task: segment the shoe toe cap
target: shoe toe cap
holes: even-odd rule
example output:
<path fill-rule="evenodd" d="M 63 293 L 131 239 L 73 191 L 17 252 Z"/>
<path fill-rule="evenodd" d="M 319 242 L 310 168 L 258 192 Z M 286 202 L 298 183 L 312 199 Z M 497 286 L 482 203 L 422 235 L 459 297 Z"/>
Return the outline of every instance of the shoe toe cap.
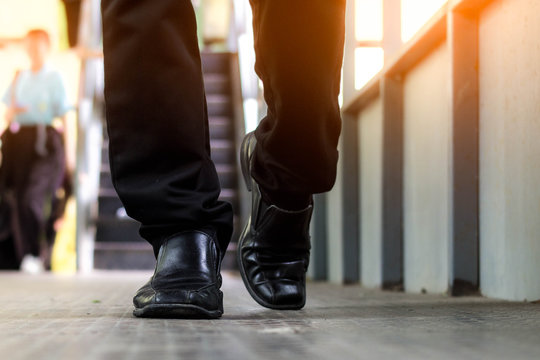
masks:
<path fill-rule="evenodd" d="M 294 281 L 280 280 L 282 281 L 271 281 L 260 284 L 254 288 L 257 294 L 263 302 L 267 303 L 271 307 L 283 309 L 297 309 L 302 308 L 305 304 L 305 286 L 301 283 Z"/>

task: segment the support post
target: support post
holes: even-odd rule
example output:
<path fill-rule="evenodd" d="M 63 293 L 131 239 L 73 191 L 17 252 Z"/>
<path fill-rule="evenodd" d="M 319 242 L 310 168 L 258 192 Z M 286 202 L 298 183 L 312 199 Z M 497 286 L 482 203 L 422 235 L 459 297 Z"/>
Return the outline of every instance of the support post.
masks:
<path fill-rule="evenodd" d="M 381 82 L 381 93 L 383 105 L 383 181 L 382 248 L 382 283 L 384 289 L 402 289 L 403 285 L 403 85 L 399 76 L 387 75 Z"/>
<path fill-rule="evenodd" d="M 312 246 L 311 275 L 313 280 L 320 281 L 324 281 L 328 280 L 328 244 L 327 221 L 327 194 L 315 194 L 314 197 L 313 227 Z"/>
<path fill-rule="evenodd" d="M 451 82 L 453 138 L 453 234 L 451 246 L 451 268 L 449 272 L 449 287 L 451 295 L 463 295 L 477 292 L 479 284 L 479 96 L 478 73 L 478 21 L 476 15 L 453 11 L 449 13 L 448 24 L 448 39 L 451 55 Z"/>
<path fill-rule="evenodd" d="M 358 122 L 352 115 L 344 114 L 343 119 L 343 128 L 342 132 L 343 150 L 341 158 L 344 173 L 343 178 L 342 204 L 343 208 L 343 269 L 344 283 L 355 283 L 359 281 L 360 277 L 360 250 L 359 227 L 359 191 L 358 186 L 359 182 L 358 141 Z"/>

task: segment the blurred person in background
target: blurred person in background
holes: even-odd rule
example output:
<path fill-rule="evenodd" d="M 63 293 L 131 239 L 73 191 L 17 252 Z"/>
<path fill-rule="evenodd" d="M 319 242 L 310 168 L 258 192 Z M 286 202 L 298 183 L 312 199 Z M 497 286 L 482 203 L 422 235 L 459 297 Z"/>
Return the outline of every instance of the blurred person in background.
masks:
<path fill-rule="evenodd" d="M 69 109 L 64 82 L 59 72 L 51 68 L 47 62 L 51 44 L 49 34 L 41 29 L 35 29 L 28 32 L 25 38 L 25 48 L 30 60 L 30 69 L 18 71 L 2 100 L 7 107 L 6 116 L 8 127 L 2 136 L 2 163 L 0 169 L 0 193 L 3 208 L 1 212 L 4 238 L 12 237 L 15 261 L 23 272 L 38 273 L 50 267 L 50 255 L 56 232 L 54 224 L 58 218 L 62 203 L 57 195 L 65 179 L 65 154 L 63 136 L 65 121 L 64 115 Z M 61 121 L 54 122 L 59 117 Z"/>

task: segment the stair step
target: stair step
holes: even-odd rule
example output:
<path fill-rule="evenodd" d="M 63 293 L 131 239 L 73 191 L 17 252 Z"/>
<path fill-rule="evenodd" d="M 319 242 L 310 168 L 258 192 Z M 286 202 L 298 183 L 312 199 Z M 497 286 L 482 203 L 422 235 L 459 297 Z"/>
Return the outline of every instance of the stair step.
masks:
<path fill-rule="evenodd" d="M 152 270 L 155 266 L 155 257 L 151 245 L 146 242 L 114 242 L 104 243 L 96 242 L 94 250 L 94 269 L 113 270 Z"/>
<path fill-rule="evenodd" d="M 110 189 L 100 189 L 98 197 L 98 213 L 102 216 L 116 216 L 119 209 L 120 209 L 124 206 L 115 191 L 110 191 Z"/>
<path fill-rule="evenodd" d="M 204 81 L 205 91 L 207 95 L 216 94 L 226 94 L 230 93 L 230 83 L 228 75 L 224 74 L 209 74 L 204 76 Z"/>
<path fill-rule="evenodd" d="M 210 139 L 231 139 L 234 135 L 234 127 L 233 120 L 228 117 L 224 117 L 214 116 L 209 118 L 209 125 Z"/>
<path fill-rule="evenodd" d="M 210 140 L 211 148 L 211 157 L 215 164 L 235 164 L 237 156 L 235 146 L 233 142 L 229 140 Z"/>
<path fill-rule="evenodd" d="M 230 165 L 220 164 L 216 164 L 216 168 L 218 175 L 219 180 L 222 188 L 238 188 L 238 181 L 237 170 L 236 166 Z"/>
<path fill-rule="evenodd" d="M 128 218 L 118 218 L 114 216 L 99 216 L 96 222 L 96 242 L 144 242 L 145 240 L 140 237 L 139 232 L 140 224 L 135 220 Z"/>
<path fill-rule="evenodd" d="M 232 116 L 232 106 L 230 96 L 224 95 L 207 95 L 208 116 L 211 117 L 215 116 L 230 117 Z"/>
<path fill-rule="evenodd" d="M 102 168 L 100 174 L 100 188 L 105 189 L 114 189 L 113 183 L 112 181 L 112 177 L 108 166 L 102 166 Z"/>
<path fill-rule="evenodd" d="M 202 67 L 205 74 L 219 73 L 223 74 L 224 73 L 229 73 L 230 69 L 230 53 L 215 53 L 203 52 L 201 55 Z"/>
<path fill-rule="evenodd" d="M 105 165 L 109 165 L 109 151 L 108 147 L 103 147 L 102 149 L 101 158 L 101 162 L 102 166 Z"/>
<path fill-rule="evenodd" d="M 151 245 L 147 242 L 125 243 L 118 243 L 113 242 L 109 243 L 96 243 L 94 249 L 94 268 L 104 270 L 150 270 L 154 269 L 156 261 Z M 232 270 L 237 269 L 236 258 L 236 243 L 232 242 L 228 246 L 221 268 L 223 270 Z"/>

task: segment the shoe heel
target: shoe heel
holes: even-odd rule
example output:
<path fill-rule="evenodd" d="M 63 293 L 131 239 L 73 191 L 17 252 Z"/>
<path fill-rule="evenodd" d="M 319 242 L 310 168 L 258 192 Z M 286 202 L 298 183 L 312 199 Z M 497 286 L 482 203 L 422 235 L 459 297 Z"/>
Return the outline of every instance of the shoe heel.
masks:
<path fill-rule="evenodd" d="M 249 167 L 250 158 L 249 157 L 249 149 L 252 136 L 246 136 L 243 141 L 241 147 L 240 153 L 240 157 L 241 169 L 244 181 L 249 192 L 253 191 L 252 190 L 252 182 Z"/>

